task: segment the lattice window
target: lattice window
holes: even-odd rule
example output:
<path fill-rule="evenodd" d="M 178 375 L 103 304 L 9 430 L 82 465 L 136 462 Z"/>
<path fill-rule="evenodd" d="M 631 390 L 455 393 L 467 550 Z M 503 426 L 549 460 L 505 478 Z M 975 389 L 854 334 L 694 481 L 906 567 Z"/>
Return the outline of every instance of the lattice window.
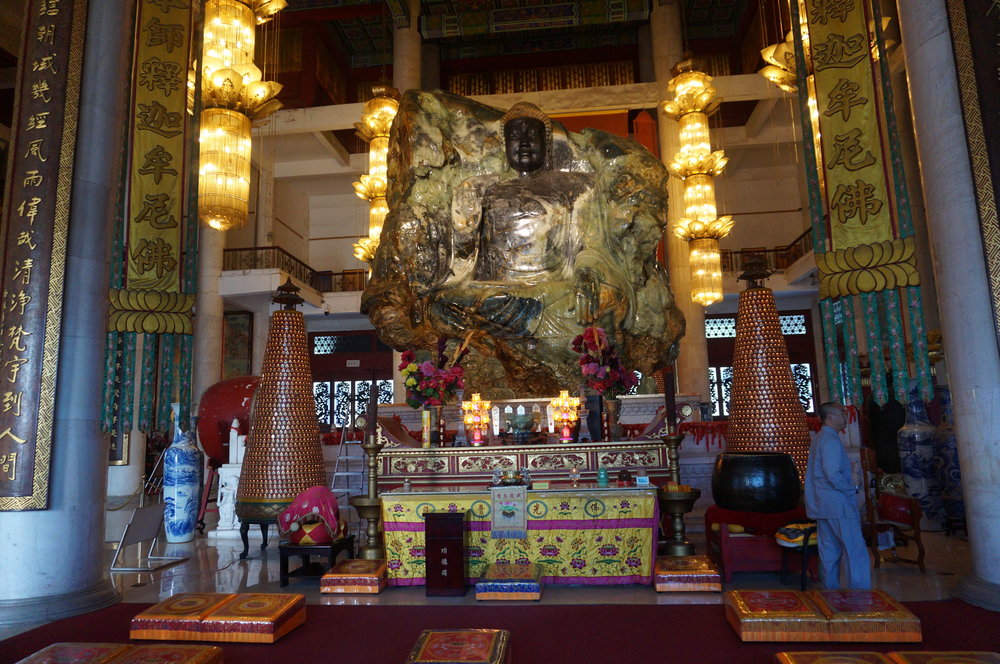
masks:
<path fill-rule="evenodd" d="M 339 353 L 353 353 L 370 352 L 372 339 L 367 335 L 326 335 L 313 337 L 313 354 L 320 355 Z"/>
<path fill-rule="evenodd" d="M 371 394 L 372 381 L 365 380 L 363 381 L 355 381 L 354 386 L 355 391 L 354 398 L 354 417 L 355 421 L 360 416 L 365 416 Z"/>
<path fill-rule="evenodd" d="M 336 344 L 339 337 L 335 336 L 317 336 L 313 338 L 313 354 L 317 355 L 330 354 L 336 352 Z"/>
<path fill-rule="evenodd" d="M 721 415 L 720 397 L 719 390 L 719 380 L 718 369 L 715 367 L 708 367 L 709 390 L 713 409 L 712 413 L 714 418 Z"/>
<path fill-rule="evenodd" d="M 331 421 L 330 398 L 330 382 L 314 382 L 313 387 L 315 406 L 318 423 L 322 425 L 329 425 Z"/>
<path fill-rule="evenodd" d="M 352 387 L 351 381 L 336 381 L 333 386 L 334 390 L 333 405 L 333 426 L 341 428 L 351 423 L 352 404 L 353 400 Z"/>
<path fill-rule="evenodd" d="M 733 377 L 733 368 L 730 366 L 720 368 L 721 382 L 721 389 L 722 399 L 721 404 L 723 416 L 728 417 L 730 413 L 731 397 Z"/>
<path fill-rule="evenodd" d="M 377 380 L 377 391 L 378 389 L 377 400 L 377 404 L 390 404 L 394 403 L 394 385 L 392 380 Z"/>
<path fill-rule="evenodd" d="M 806 317 L 802 314 L 794 314 L 792 315 L 783 315 L 779 316 L 781 330 L 783 335 L 802 335 L 806 334 Z"/>
<path fill-rule="evenodd" d="M 791 370 L 799 395 L 799 397 L 804 409 L 807 413 L 811 413 L 815 411 L 814 399 L 812 381 L 812 366 L 808 363 L 801 363 L 799 364 L 791 364 Z"/>
<path fill-rule="evenodd" d="M 733 338 L 736 334 L 736 318 L 705 318 L 705 334 L 706 338 Z"/>

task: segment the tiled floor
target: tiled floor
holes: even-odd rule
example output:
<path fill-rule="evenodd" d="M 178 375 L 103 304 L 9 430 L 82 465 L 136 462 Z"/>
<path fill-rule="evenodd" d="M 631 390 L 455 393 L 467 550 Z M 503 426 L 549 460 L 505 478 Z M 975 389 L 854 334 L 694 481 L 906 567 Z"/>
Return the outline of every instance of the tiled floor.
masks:
<path fill-rule="evenodd" d="M 451 605 L 476 605 L 475 595 L 471 590 L 463 597 L 426 597 L 422 587 L 389 588 L 377 595 L 320 595 L 318 578 L 293 577 L 285 588 L 279 588 L 279 559 L 276 541 L 273 537 L 268 549 L 262 550 L 252 541 L 248 560 L 238 560 L 242 545 L 239 539 L 218 539 L 200 536 L 190 544 L 161 546 L 167 554 L 189 556 L 188 560 L 151 573 L 114 573 L 112 579 L 124 602 L 153 603 L 180 592 L 302 592 L 310 604 Z M 926 571 L 924 575 L 914 566 L 886 562 L 872 573 L 874 585 L 903 601 L 947 599 L 957 581 L 970 570 L 969 546 L 964 537 L 946 536 L 942 533 L 923 533 L 923 539 L 927 548 Z M 655 593 L 650 586 L 550 586 L 545 587 L 541 604 L 610 604 L 721 603 L 720 593 Z M 779 573 L 736 573 L 727 589 L 773 588 L 782 586 Z M 696 532 L 689 535 L 699 554 L 704 552 L 704 536 Z M 0 629 L 0 640 L 29 627 L 24 626 L 17 629 Z M 114 554 L 114 544 L 108 543 L 106 550 L 108 567 Z M 799 576 L 791 574 L 788 587 L 795 587 Z M 126 550 L 126 560 L 136 557 L 135 550 Z"/>

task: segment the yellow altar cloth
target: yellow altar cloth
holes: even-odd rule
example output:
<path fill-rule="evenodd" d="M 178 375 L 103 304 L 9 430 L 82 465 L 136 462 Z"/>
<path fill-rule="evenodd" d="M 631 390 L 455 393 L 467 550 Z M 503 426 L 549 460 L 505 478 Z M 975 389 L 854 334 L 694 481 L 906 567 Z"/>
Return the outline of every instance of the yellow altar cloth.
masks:
<path fill-rule="evenodd" d="M 423 514 L 437 511 L 466 511 L 465 540 L 466 576 L 474 583 L 491 563 L 536 563 L 541 567 L 544 583 L 571 584 L 650 584 L 656 551 L 656 536 L 659 518 L 655 487 L 528 490 L 526 503 L 527 539 L 494 539 L 490 537 L 492 509 L 488 490 L 477 487 L 437 487 L 409 492 L 393 491 L 381 494 L 389 585 L 424 585 L 426 558 Z"/>

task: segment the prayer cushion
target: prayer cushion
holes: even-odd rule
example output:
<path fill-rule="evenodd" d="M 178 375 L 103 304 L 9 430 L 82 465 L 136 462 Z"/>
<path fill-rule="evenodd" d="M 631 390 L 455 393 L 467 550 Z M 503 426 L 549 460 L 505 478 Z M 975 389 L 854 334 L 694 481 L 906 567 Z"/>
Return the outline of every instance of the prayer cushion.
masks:
<path fill-rule="evenodd" d="M 134 639 L 189 640 L 233 642 L 255 642 L 272 643 L 305 621 L 305 597 L 300 594 L 245 593 L 241 594 L 181 593 L 151 607 L 134 617 L 131 624 L 130 637 Z"/>
<path fill-rule="evenodd" d="M 117 655 L 122 653 L 130 647 L 126 644 L 106 643 L 84 643 L 69 642 L 65 643 L 56 643 L 46 647 L 23 659 L 19 660 L 18 664 L 54 664 L 58 663 L 83 664 L 109 664 Z"/>
<path fill-rule="evenodd" d="M 534 563 L 517 564 L 494 563 L 489 565 L 476 585 L 476 600 L 539 600 L 541 596 L 542 584 L 542 568 Z"/>
<path fill-rule="evenodd" d="M 1000 664 L 1000 653 L 980 651 L 916 651 L 914 652 L 889 652 L 888 656 L 894 664 Z"/>
<path fill-rule="evenodd" d="M 831 652 L 813 651 L 811 652 L 780 652 L 775 657 L 777 664 L 895 664 L 887 655 L 876 652 L 859 651 L 853 652 Z"/>
<path fill-rule="evenodd" d="M 507 630 L 497 629 L 431 629 L 423 631 L 411 651 L 406 664 L 510 664 L 509 644 L 510 634 Z"/>
<path fill-rule="evenodd" d="M 656 592 L 685 591 L 698 591 L 721 592 L 722 588 L 720 574 L 717 566 L 706 556 L 661 556 L 656 559 L 654 578 Z"/>
<path fill-rule="evenodd" d="M 136 645 L 105 643 L 58 643 L 49 646 L 20 661 L 18 664 L 147 664 L 151 662 L 169 662 L 173 664 L 223 664 L 223 651 L 219 647 L 188 644 L 150 644 Z"/>
<path fill-rule="evenodd" d="M 305 622 L 306 608 L 304 594 L 243 593 L 237 595 L 205 617 L 201 624 L 199 639 L 208 641 L 273 643 L 292 630 Z"/>
<path fill-rule="evenodd" d="M 809 592 L 810 598 L 828 621 L 831 640 L 857 642 L 882 642 L 891 641 L 918 642 L 922 640 L 920 621 L 915 615 L 890 596 L 880 590 L 822 590 Z"/>
<path fill-rule="evenodd" d="M 829 633 L 826 619 L 804 593 L 798 591 L 774 590 L 735 590 L 724 593 L 724 602 L 727 619 L 742 641 L 827 641 Z"/>
<path fill-rule="evenodd" d="M 376 594 L 385 588 L 387 581 L 387 572 L 385 560 L 350 559 L 339 562 L 320 579 L 320 593 L 355 593 Z"/>
<path fill-rule="evenodd" d="M 785 525 L 778 529 L 775 534 L 776 541 L 779 545 L 789 547 L 802 547 L 806 530 L 811 529 L 808 545 L 814 547 L 817 543 L 816 521 L 796 521 Z"/>
<path fill-rule="evenodd" d="M 235 596 L 231 593 L 179 593 L 141 612 L 132 619 L 130 627 L 130 639 L 196 640 L 200 639 L 200 626 L 203 619 Z"/>

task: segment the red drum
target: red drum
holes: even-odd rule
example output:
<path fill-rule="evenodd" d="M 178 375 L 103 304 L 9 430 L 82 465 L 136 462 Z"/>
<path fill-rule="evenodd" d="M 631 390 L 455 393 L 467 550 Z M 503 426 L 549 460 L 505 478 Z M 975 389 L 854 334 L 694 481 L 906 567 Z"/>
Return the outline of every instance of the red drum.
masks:
<path fill-rule="evenodd" d="M 248 434 L 252 400 L 260 384 L 260 376 L 242 376 L 218 382 L 205 390 L 200 401 L 198 411 L 197 432 L 203 449 L 210 458 L 220 464 L 228 463 L 229 458 L 228 450 L 231 424 L 234 418 L 239 420 L 241 433 Z"/>

